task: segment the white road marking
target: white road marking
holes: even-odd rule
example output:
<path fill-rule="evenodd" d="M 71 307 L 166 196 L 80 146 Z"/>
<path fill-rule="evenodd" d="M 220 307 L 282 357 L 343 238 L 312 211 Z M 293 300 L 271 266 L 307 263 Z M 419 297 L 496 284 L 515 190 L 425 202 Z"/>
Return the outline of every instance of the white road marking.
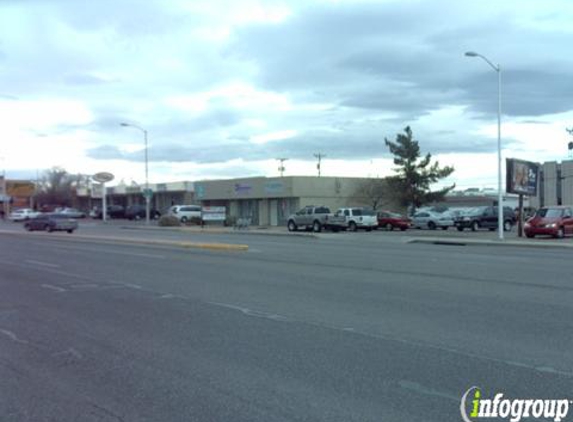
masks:
<path fill-rule="evenodd" d="M 64 292 L 68 291 L 66 289 L 61 287 L 48 284 L 42 284 L 41 287 L 42 287 L 53 290 L 59 292 Z"/>
<path fill-rule="evenodd" d="M 16 334 L 11 331 L 3 329 L 0 329 L 0 333 L 6 336 L 16 343 L 26 344 L 30 343 L 28 341 L 20 339 Z"/>
<path fill-rule="evenodd" d="M 41 266 L 52 268 L 60 268 L 61 266 L 57 264 L 49 263 L 40 261 L 32 260 L 26 260 L 24 261 L 30 264 Z"/>
<path fill-rule="evenodd" d="M 82 354 L 80 352 L 73 348 L 68 348 L 68 349 L 52 354 L 53 357 L 66 356 L 70 356 L 78 360 L 83 358 Z"/>
<path fill-rule="evenodd" d="M 460 402 L 460 397 L 447 393 L 438 391 L 421 385 L 417 383 L 405 380 L 400 380 L 398 383 L 401 388 L 421 394 L 436 397 L 446 398 L 447 399 L 452 400 L 458 403 Z"/>

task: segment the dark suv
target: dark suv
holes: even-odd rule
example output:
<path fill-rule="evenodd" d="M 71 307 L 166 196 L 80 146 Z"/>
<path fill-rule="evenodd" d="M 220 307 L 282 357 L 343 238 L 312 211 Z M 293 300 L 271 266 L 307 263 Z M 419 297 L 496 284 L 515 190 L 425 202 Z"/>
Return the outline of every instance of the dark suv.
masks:
<path fill-rule="evenodd" d="M 135 204 L 137 205 L 132 205 L 127 207 L 125 211 L 125 217 L 130 220 L 134 220 L 145 219 L 146 215 L 146 205 L 141 205 Z M 157 219 L 162 215 L 158 211 L 154 209 L 150 209 L 150 219 Z"/>
<path fill-rule="evenodd" d="M 498 206 L 483 206 L 481 207 L 474 208 L 462 215 L 456 217 L 454 224 L 459 232 L 467 228 L 473 231 L 480 229 L 488 229 L 493 232 L 498 226 Z M 510 231 L 517 220 L 515 214 L 510 207 L 503 207 L 503 227 L 504 231 Z"/>

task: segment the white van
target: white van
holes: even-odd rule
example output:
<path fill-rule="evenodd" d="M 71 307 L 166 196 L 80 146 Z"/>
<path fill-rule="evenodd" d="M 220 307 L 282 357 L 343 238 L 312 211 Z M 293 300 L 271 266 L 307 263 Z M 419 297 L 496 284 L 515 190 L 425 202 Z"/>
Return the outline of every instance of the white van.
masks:
<path fill-rule="evenodd" d="M 174 216 L 178 218 L 180 222 L 185 223 L 189 221 L 196 220 L 200 223 L 202 216 L 202 209 L 200 205 L 174 205 L 169 209 L 168 214 Z"/>

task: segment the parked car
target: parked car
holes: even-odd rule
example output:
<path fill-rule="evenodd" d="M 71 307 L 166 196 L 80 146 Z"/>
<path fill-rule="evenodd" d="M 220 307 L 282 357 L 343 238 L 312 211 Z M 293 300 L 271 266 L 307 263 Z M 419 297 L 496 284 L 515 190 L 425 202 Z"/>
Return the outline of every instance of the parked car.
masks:
<path fill-rule="evenodd" d="M 78 228 L 78 224 L 76 220 L 62 213 L 45 213 L 25 222 L 24 226 L 26 230 L 30 231 L 39 230 L 44 230 L 49 232 L 58 231 L 67 231 L 68 233 L 72 233 Z"/>
<path fill-rule="evenodd" d="M 363 229 L 370 231 L 378 226 L 376 213 L 372 210 L 360 207 L 356 207 L 352 208 L 342 208 L 338 209 L 334 216 L 343 216 L 349 231 L 356 231 L 359 229 Z"/>
<path fill-rule="evenodd" d="M 174 205 L 168 210 L 168 215 L 176 216 L 180 221 L 180 222 L 185 223 L 189 221 L 193 221 L 202 222 L 202 209 L 200 205 Z"/>
<path fill-rule="evenodd" d="M 440 228 L 443 230 L 447 230 L 449 227 L 454 225 L 454 222 L 451 216 L 447 214 L 428 211 L 419 211 L 413 215 L 412 220 L 412 227 L 417 228 L 427 228 L 431 230 L 435 230 L 436 228 Z"/>
<path fill-rule="evenodd" d="M 467 228 L 473 231 L 481 229 L 488 229 L 493 232 L 498 226 L 498 206 L 483 206 L 481 207 L 473 208 L 463 215 L 456 218 L 455 221 L 455 225 L 458 231 L 462 231 Z M 504 231 L 510 231 L 517 220 L 514 211 L 509 207 L 503 207 L 503 227 Z"/>
<path fill-rule="evenodd" d="M 524 226 L 524 233 L 528 238 L 532 238 L 538 235 L 547 235 L 562 239 L 564 236 L 573 234 L 573 207 L 569 206 L 551 206 L 539 209 L 534 216 L 527 221 Z"/>
<path fill-rule="evenodd" d="M 146 205 L 141 205 L 137 204 L 133 205 L 127 207 L 125 211 L 125 217 L 130 220 L 137 220 L 146 218 Z M 157 219 L 161 217 L 161 213 L 157 210 L 150 208 L 150 219 Z"/>
<path fill-rule="evenodd" d="M 13 211 L 9 214 L 8 219 L 15 222 L 22 221 L 26 221 L 33 218 L 37 217 L 40 213 L 29 208 L 25 208 L 21 209 L 18 209 Z"/>
<path fill-rule="evenodd" d="M 55 212 L 65 215 L 69 217 L 70 218 L 85 218 L 86 214 L 74 208 L 64 208 Z"/>
<path fill-rule="evenodd" d="M 120 205 L 110 205 L 106 207 L 106 218 L 125 218 L 125 208 Z M 103 218 L 102 213 L 102 209 L 99 207 L 93 209 L 90 213 L 91 218 L 101 219 Z"/>
<path fill-rule="evenodd" d="M 344 230 L 348 228 L 346 217 L 342 215 L 333 215 L 328 207 L 322 206 L 306 206 L 294 214 L 290 215 L 287 221 L 287 227 L 290 232 L 295 231 L 301 228 L 308 230 L 312 230 L 315 232 L 319 232 L 323 229 L 335 231 Z"/>
<path fill-rule="evenodd" d="M 379 211 L 377 217 L 378 226 L 386 230 L 391 231 L 395 229 L 399 229 L 404 231 L 411 227 L 411 220 L 408 218 L 400 214 L 388 211 Z"/>

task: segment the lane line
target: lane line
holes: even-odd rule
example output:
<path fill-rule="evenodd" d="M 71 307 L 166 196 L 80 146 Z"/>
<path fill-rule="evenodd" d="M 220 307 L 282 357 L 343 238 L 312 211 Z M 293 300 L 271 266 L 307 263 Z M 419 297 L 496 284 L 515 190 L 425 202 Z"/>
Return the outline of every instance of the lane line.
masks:
<path fill-rule="evenodd" d="M 61 268 L 61 266 L 57 264 L 50 263 L 41 261 L 25 259 L 27 260 L 24 261 L 30 264 L 52 268 Z"/>
<path fill-rule="evenodd" d="M 57 292 L 64 292 L 68 291 L 64 288 L 48 284 L 43 284 L 40 286 L 48 289 L 53 290 Z"/>
<path fill-rule="evenodd" d="M 11 340 L 17 343 L 25 344 L 29 344 L 30 343 L 26 340 L 23 340 L 19 338 L 18 337 L 15 333 L 9 330 L 4 329 L 0 329 L 0 333 L 6 336 Z"/>

